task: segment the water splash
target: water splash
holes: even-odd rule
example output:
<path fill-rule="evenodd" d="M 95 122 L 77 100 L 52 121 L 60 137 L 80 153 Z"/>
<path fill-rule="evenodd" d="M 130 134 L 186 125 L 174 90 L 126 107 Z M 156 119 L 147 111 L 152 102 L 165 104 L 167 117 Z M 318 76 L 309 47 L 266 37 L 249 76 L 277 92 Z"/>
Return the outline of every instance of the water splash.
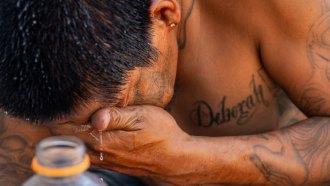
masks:
<path fill-rule="evenodd" d="M 21 0 L 19 0 L 18 2 L 17 0 L 16 7 L 19 8 L 21 4 Z"/>

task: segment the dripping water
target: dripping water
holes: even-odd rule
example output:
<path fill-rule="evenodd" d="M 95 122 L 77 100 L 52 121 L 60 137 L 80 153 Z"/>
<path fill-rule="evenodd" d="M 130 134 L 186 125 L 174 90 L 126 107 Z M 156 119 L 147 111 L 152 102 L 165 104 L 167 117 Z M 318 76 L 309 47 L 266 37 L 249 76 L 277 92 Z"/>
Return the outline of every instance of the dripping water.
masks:
<path fill-rule="evenodd" d="M 102 131 L 99 131 L 100 146 L 100 152 L 101 150 L 99 159 L 100 159 L 102 162 L 104 158 L 103 154 L 102 150 L 103 152 L 103 136 Z"/>
<path fill-rule="evenodd" d="M 100 154 L 100 161 L 103 161 L 103 151 L 102 153 L 103 149 L 103 136 L 102 131 L 99 131 L 100 146 L 101 147 L 100 150 L 101 151 Z M 101 182 L 104 182 L 103 178 L 101 176 L 100 178 Z"/>

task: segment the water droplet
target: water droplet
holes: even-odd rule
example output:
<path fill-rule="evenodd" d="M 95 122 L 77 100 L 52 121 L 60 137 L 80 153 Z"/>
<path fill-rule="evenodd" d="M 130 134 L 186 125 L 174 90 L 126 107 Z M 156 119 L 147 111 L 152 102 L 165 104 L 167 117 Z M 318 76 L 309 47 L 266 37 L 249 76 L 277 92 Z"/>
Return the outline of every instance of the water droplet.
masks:
<path fill-rule="evenodd" d="M 99 135 L 100 143 L 101 147 L 103 144 L 103 136 L 102 131 L 99 131 Z"/>
<path fill-rule="evenodd" d="M 31 4 L 27 3 L 24 8 L 23 11 L 24 12 L 26 12 L 30 5 Z"/>
<path fill-rule="evenodd" d="M 103 161 L 104 157 L 103 156 L 103 152 L 100 152 L 100 160 Z"/>
<path fill-rule="evenodd" d="M 102 177 L 99 178 L 103 183 L 104 181 Z"/>
<path fill-rule="evenodd" d="M 17 77 L 13 77 L 13 80 L 17 81 L 15 80 L 19 79 Z"/>
<path fill-rule="evenodd" d="M 33 25 L 34 25 L 38 22 L 36 20 L 33 20 Z"/>
<path fill-rule="evenodd" d="M 3 112 L 5 113 L 3 114 L 8 115 L 8 112 L 6 111 Z"/>
<path fill-rule="evenodd" d="M 16 6 L 18 9 L 20 7 L 21 1 L 22 0 L 18 0 L 20 1 L 17 1 Z"/>
<path fill-rule="evenodd" d="M 64 8 L 65 16 L 66 14 L 67 16 L 69 11 L 67 6 L 64 6 Z"/>
<path fill-rule="evenodd" d="M 29 121 L 31 119 L 27 118 L 26 117 L 26 121 Z"/>
<path fill-rule="evenodd" d="M 104 161 L 102 160 L 104 159 L 102 149 L 103 151 L 103 135 L 102 131 L 99 131 L 99 135 L 100 147 L 100 152 L 101 150 L 100 155 L 100 161 Z"/>
<path fill-rule="evenodd" d="M 23 14 L 23 12 L 19 13 L 17 17 L 18 17 L 19 21 L 20 20 Z"/>

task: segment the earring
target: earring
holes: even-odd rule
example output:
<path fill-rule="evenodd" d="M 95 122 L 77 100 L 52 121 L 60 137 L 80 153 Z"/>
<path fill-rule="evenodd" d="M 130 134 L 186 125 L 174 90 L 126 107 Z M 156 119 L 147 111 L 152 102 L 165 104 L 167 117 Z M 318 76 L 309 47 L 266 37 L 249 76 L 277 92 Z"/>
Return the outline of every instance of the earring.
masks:
<path fill-rule="evenodd" d="M 170 26 L 172 28 L 176 26 L 176 23 L 172 22 L 174 23 L 171 23 L 167 26 Z"/>

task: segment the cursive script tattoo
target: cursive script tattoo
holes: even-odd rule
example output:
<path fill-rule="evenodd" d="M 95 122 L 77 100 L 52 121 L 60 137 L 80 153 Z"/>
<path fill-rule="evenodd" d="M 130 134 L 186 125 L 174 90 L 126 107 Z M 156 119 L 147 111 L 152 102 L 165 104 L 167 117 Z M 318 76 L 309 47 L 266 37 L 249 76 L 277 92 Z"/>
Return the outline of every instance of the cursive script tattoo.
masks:
<path fill-rule="evenodd" d="M 197 122 L 197 125 L 203 127 L 210 127 L 214 125 L 218 125 L 226 123 L 235 120 L 237 125 L 244 125 L 250 120 L 254 113 L 258 105 L 263 104 L 261 105 L 267 106 L 269 105 L 268 101 L 264 97 L 264 91 L 262 85 L 256 83 L 254 75 L 252 75 L 252 78 L 249 84 L 251 90 L 251 94 L 246 97 L 245 99 L 240 101 L 236 104 L 232 106 L 228 106 L 227 100 L 228 98 L 227 96 L 223 96 L 219 104 L 219 111 L 214 111 L 210 104 L 205 101 L 201 100 L 195 102 L 195 109 L 191 112 L 190 117 L 193 121 Z"/>

